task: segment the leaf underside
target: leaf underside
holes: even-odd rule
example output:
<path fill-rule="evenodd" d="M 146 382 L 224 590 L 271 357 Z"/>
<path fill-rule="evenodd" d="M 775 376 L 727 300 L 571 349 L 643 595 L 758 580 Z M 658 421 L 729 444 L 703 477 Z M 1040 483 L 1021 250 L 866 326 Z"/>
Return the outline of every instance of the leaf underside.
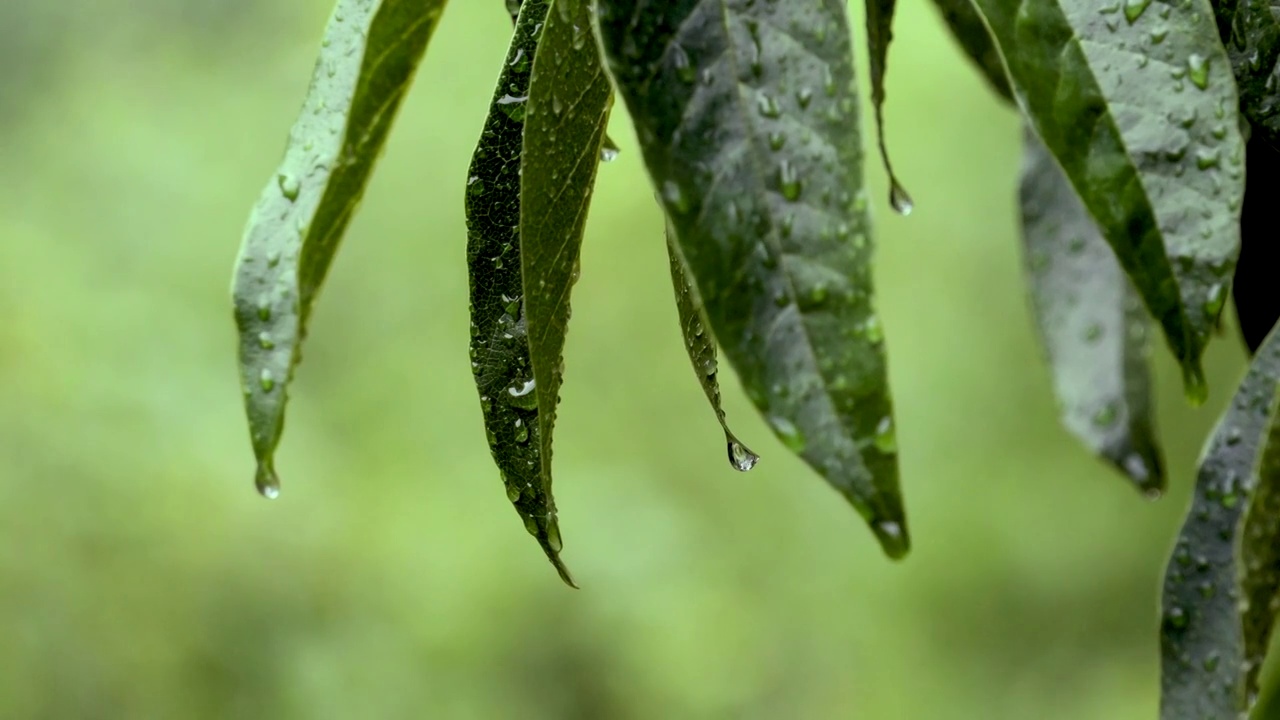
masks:
<path fill-rule="evenodd" d="M 466 201 L 472 325 L 471 355 L 490 447 L 512 504 L 565 582 L 574 584 L 559 555 L 562 545 L 551 487 L 551 440 L 561 376 L 561 358 L 569 312 L 569 291 L 577 275 L 579 248 L 610 105 L 610 88 L 589 33 L 589 12 L 580 0 L 558 0 L 554 13 L 550 0 L 524 0 L 490 111 L 471 164 Z"/>
<path fill-rule="evenodd" d="M 1280 385 L 1280 333 L 1273 332 L 1260 350 L 1226 413 L 1221 419 L 1202 456 L 1191 507 L 1166 572 L 1163 591 L 1161 719 L 1234 718 L 1252 705 L 1257 691 L 1257 675 L 1276 611 L 1280 508 L 1280 430 L 1275 419 L 1276 395 Z"/>
<path fill-rule="evenodd" d="M 843 0 L 808 3 L 769 3 L 746 0 L 675 0 L 660 4 L 629 0 L 599 0 L 599 29 L 606 59 L 637 129 L 640 147 L 713 332 L 752 400 L 781 440 L 837 488 L 868 521 L 886 553 L 897 558 L 906 553 L 909 543 L 898 485 L 897 453 L 880 324 L 872 304 L 871 245 L 863 181 L 858 112 L 848 20 Z"/>
<path fill-rule="evenodd" d="M 1032 131 L 1026 131 L 1020 198 L 1027 274 L 1037 327 L 1048 357 L 1064 425 L 1092 451 L 1112 463 L 1146 494 L 1159 494 L 1165 486 L 1161 457 L 1153 427 L 1147 340 L 1148 319 L 1133 288 L 1058 164 Z"/>
<path fill-rule="evenodd" d="M 1239 246 L 1239 215 L 1243 193 L 1243 143 L 1238 126 L 1237 99 L 1229 65 L 1207 5 L 1203 0 L 1171 0 L 1154 4 L 1144 0 L 1104 7 L 1056 0 L 974 0 L 1002 57 L 1020 107 L 1042 140 L 1058 160 L 1163 332 L 1182 368 L 1189 398 L 1199 403 L 1206 394 L 1200 357 L 1222 310 Z"/>
<path fill-rule="evenodd" d="M 675 239 L 675 232 L 668 219 L 665 224 L 670 268 L 682 338 L 696 375 L 724 433 L 728 458 L 731 466 L 740 471 L 749 471 L 756 465 L 760 458 L 746 446 L 730 431 L 722 405 L 718 380 L 718 367 L 715 341 L 696 289 L 692 284 L 679 245 Z"/>
<path fill-rule="evenodd" d="M 256 486 L 268 498 L 278 494 L 279 482 L 274 469 L 274 456 L 283 428 L 288 386 L 299 360 L 311 308 L 346 228 L 355 211 L 398 108 L 446 4 L 444 0 L 339 0 L 327 27 L 307 97 L 290 135 L 283 161 L 263 191 L 250 216 L 234 272 L 232 292 L 239 337 L 239 365 L 252 442 L 257 461 Z"/>

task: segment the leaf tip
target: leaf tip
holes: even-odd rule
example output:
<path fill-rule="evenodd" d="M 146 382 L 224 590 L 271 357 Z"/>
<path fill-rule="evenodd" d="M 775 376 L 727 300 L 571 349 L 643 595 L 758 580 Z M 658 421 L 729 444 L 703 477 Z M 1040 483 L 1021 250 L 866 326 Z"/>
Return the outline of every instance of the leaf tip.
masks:
<path fill-rule="evenodd" d="M 903 520 L 899 519 L 882 519 L 872 523 L 872 529 L 885 554 L 892 560 L 900 560 L 906 557 L 910 550 L 910 539 Z"/>

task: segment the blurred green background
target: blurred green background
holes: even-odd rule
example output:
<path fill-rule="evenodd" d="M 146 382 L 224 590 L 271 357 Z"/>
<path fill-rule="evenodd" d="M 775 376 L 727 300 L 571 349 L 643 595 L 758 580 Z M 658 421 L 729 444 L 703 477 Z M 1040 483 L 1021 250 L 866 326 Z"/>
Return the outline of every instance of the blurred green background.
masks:
<path fill-rule="evenodd" d="M 1060 430 L 1022 291 L 1013 200 L 1019 157 L 1018 119 L 991 96 L 951 44 L 927 2 L 902 6 L 891 61 L 887 116 L 894 159 L 918 206 L 909 220 L 888 212 L 883 174 L 869 157 L 879 229 L 878 275 L 915 551 L 900 565 L 885 559 L 855 513 L 774 439 L 729 377 L 725 390 L 734 428 L 765 460 L 749 475 L 733 473 L 678 338 L 660 222 L 624 112 L 615 117 L 621 159 L 602 169 L 581 262 L 558 435 L 556 489 L 569 562 L 583 590 L 563 588 L 509 505 L 488 453 L 468 365 L 463 180 L 511 27 L 499 0 L 454 0 L 436 36 L 317 310 L 278 465 L 286 485 L 280 501 L 265 502 L 252 491 L 252 460 L 239 400 L 228 284 L 246 213 L 275 166 L 307 83 L 328 0 L 140 0 L 124 3 L 0 1 L 0 669 L 0 718 L 1044 718 L 1155 718 L 1158 700 L 1157 599 L 1162 566 L 1183 512 L 1200 443 L 1242 372 L 1243 355 L 1233 335 L 1211 348 L 1212 401 L 1191 411 L 1162 348 L 1156 365 L 1172 492 L 1148 503 Z"/>

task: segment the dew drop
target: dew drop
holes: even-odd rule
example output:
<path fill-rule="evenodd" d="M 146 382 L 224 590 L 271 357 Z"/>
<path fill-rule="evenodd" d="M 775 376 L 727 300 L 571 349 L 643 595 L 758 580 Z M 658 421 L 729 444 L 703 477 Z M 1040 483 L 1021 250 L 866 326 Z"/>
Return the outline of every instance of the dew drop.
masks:
<path fill-rule="evenodd" d="M 897 447 L 896 434 L 892 417 L 887 415 L 881 419 L 876 428 L 873 442 L 875 446 L 881 453 L 888 454 L 893 454 L 897 452 Z"/>
<path fill-rule="evenodd" d="M 262 368 L 259 378 L 261 388 L 265 392 L 271 392 L 275 386 L 275 380 L 271 370 L 267 368 Z"/>
<path fill-rule="evenodd" d="M 1186 612 L 1181 607 L 1171 607 L 1165 614 L 1165 621 L 1167 625 L 1175 629 L 1183 629 L 1187 627 L 1189 623 L 1189 619 Z"/>
<path fill-rule="evenodd" d="M 741 472 L 746 472 L 751 470 L 758 462 L 760 458 L 732 435 L 726 432 L 727 452 L 729 461 L 732 467 Z"/>
<path fill-rule="evenodd" d="M 1208 294 L 1204 303 L 1203 310 L 1210 320 L 1216 320 L 1224 309 L 1227 295 L 1227 287 L 1225 283 L 1215 283 L 1209 290 Z"/>
<path fill-rule="evenodd" d="M 517 418 L 514 423 L 514 428 L 515 432 L 514 437 L 515 441 L 519 443 L 524 443 L 528 441 L 529 437 L 529 429 L 522 419 Z"/>
<path fill-rule="evenodd" d="M 287 199 L 294 202 L 300 194 L 300 181 L 298 177 L 290 173 L 279 173 L 277 177 L 277 182 L 282 195 Z"/>
<path fill-rule="evenodd" d="M 890 205 L 898 214 L 904 217 L 908 216 L 914 211 L 914 203 L 912 199 L 903 187 L 895 179 L 891 181 L 890 196 Z"/>
<path fill-rule="evenodd" d="M 521 488 L 514 484 L 508 484 L 506 487 L 506 494 L 510 502 L 514 503 L 518 501 L 522 494 Z"/>
<path fill-rule="evenodd" d="M 526 104 L 527 96 L 514 96 L 510 94 L 505 94 L 494 102 L 510 119 L 516 122 L 523 122 L 526 114 Z"/>
<path fill-rule="evenodd" d="M 275 348 L 275 343 L 268 332 L 263 331 L 259 333 L 258 338 L 259 345 L 262 349 L 269 350 Z"/>
<path fill-rule="evenodd" d="M 526 380 L 517 380 L 506 389 L 506 399 L 509 405 L 523 409 L 532 410 L 537 409 L 536 382 L 532 377 Z"/>
<path fill-rule="evenodd" d="M 273 500 L 279 497 L 280 491 L 280 485 L 278 477 L 268 463 L 259 462 L 255 477 L 255 486 L 259 494 L 263 497 L 267 499 Z"/>
<path fill-rule="evenodd" d="M 676 44 L 671 46 L 673 57 L 673 63 L 676 73 L 680 80 L 691 85 L 696 79 L 696 70 L 692 65 L 686 51 L 680 45 Z"/>
<path fill-rule="evenodd" d="M 689 201 L 680 188 L 674 181 L 668 180 L 663 182 L 662 191 L 662 195 L 664 199 L 675 212 L 683 214 L 689 212 Z"/>
<path fill-rule="evenodd" d="M 1204 90 L 1208 88 L 1209 68 L 1209 63 L 1206 57 L 1196 53 L 1192 53 L 1188 58 L 1188 76 L 1192 83 L 1199 89 Z"/>

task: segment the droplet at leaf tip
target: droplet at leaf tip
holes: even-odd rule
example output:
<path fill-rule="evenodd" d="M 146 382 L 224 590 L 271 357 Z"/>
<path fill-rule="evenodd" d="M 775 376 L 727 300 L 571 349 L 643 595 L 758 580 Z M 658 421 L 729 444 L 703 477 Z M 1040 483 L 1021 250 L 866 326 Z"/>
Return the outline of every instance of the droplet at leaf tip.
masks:
<path fill-rule="evenodd" d="M 747 472 L 753 469 L 760 462 L 760 457 L 746 446 L 730 433 L 726 431 L 725 435 L 728 459 L 731 466 L 740 472 Z"/>
<path fill-rule="evenodd" d="M 893 560 L 902 560 L 909 554 L 911 545 L 909 535 L 903 520 L 883 519 L 872 523 L 872 529 L 886 556 Z"/>
<path fill-rule="evenodd" d="M 264 498 L 271 500 L 278 499 L 280 492 L 280 484 L 279 479 L 269 461 L 259 463 L 255 476 L 255 487 L 258 493 Z"/>

